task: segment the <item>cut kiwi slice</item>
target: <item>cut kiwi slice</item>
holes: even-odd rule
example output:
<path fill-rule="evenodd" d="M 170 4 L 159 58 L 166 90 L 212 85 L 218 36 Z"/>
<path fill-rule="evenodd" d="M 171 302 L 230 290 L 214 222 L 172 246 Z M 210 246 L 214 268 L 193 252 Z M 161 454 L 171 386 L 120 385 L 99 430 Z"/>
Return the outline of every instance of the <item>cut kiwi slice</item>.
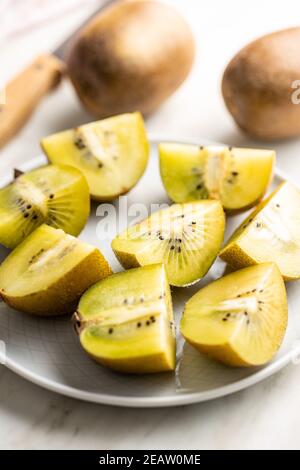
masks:
<path fill-rule="evenodd" d="M 278 266 L 285 280 L 291 280 L 300 278 L 300 192 L 292 183 L 286 182 L 280 185 L 271 195 L 258 206 L 236 230 L 223 249 L 220 253 L 220 257 L 232 267 L 236 269 L 255 264 L 265 262 L 275 262 Z"/>
<path fill-rule="evenodd" d="M 149 154 L 149 147 L 142 117 L 140 113 L 128 113 L 83 125 L 77 128 L 61 132 L 42 139 L 41 145 L 49 160 L 53 163 L 63 163 L 74 166 L 82 171 L 86 177 L 89 185 L 91 197 L 99 201 L 110 200 L 128 192 L 138 181 L 146 168 Z"/>
<path fill-rule="evenodd" d="M 77 236 L 86 224 L 90 209 L 89 189 L 85 178 L 79 170 L 70 166 L 48 165 L 18 176 L 13 182 L 0 190 L 0 243 L 9 248 L 13 248 L 34 230 L 43 223 L 59 228 L 72 235 Z"/>
<path fill-rule="evenodd" d="M 99 282 L 90 288 L 81 298 L 77 311 L 73 317 L 77 333 L 78 332 L 81 344 L 85 351 L 98 362 L 117 371 L 132 373 L 149 373 L 172 370 L 175 368 L 175 343 L 171 295 L 169 286 L 163 264 L 158 264 L 130 270 L 113 275 Z"/>
<path fill-rule="evenodd" d="M 148 264 L 164 262 L 170 284 L 177 286 L 184 286 L 195 282 L 205 275 L 215 259 L 223 239 L 225 221 L 223 209 L 219 201 L 214 200 L 210 201 L 198 201 L 191 203 L 173 205 L 169 208 L 158 211 L 142 222 L 129 228 L 115 238 L 112 243 L 112 247 L 121 264 L 126 268 L 148 265 Z"/>
<path fill-rule="evenodd" d="M 180 329 L 186 340 L 199 350 L 226 364 L 234 366 L 258 366 L 270 361 L 280 346 L 285 333 L 287 322 L 287 303 L 285 286 L 280 272 L 275 263 L 265 263 L 256 266 L 252 266 L 230 274 L 218 280 L 203 288 L 187 302 L 181 322 Z"/>
<path fill-rule="evenodd" d="M 0 295 L 7 304 L 16 309 L 33 314 L 42 315 L 56 315 L 73 312 L 81 295 L 86 289 L 99 280 L 111 274 L 111 270 L 107 262 L 98 249 L 58 229 L 43 224 L 34 231 L 20 244 L 13 250 L 0 266 Z"/>
<path fill-rule="evenodd" d="M 220 199 L 223 206 L 227 211 L 239 211 L 253 206 L 262 198 L 271 180 L 275 158 L 275 152 L 270 150 L 238 148 L 223 146 L 209 146 L 205 147 L 193 145 L 172 143 L 160 143 L 159 148 L 160 168 L 162 180 L 169 197 L 175 202 L 186 202 L 201 199 Z"/>

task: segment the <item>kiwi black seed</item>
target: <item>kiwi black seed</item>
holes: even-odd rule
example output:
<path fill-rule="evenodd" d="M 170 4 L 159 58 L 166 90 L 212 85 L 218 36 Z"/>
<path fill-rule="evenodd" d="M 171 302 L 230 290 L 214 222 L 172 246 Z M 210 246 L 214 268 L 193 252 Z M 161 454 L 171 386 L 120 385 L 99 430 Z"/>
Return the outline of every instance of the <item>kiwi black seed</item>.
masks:
<path fill-rule="evenodd" d="M 79 150 L 85 149 L 86 147 L 85 143 L 84 143 L 82 138 L 79 137 L 75 139 L 74 144 Z"/>

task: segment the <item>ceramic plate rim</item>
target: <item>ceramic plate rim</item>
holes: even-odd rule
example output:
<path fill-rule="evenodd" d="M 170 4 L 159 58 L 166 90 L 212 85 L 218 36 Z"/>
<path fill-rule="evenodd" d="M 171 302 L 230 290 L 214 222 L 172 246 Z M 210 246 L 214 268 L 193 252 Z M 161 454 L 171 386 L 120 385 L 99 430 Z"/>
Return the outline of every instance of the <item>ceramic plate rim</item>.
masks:
<path fill-rule="evenodd" d="M 97 392 L 88 392 L 54 382 L 28 370 L 9 358 L 6 359 L 5 366 L 10 370 L 33 383 L 51 391 L 73 398 L 100 404 L 125 407 L 142 408 L 169 407 L 199 403 L 222 397 L 245 389 L 269 377 L 287 365 L 300 351 L 300 344 L 299 347 L 290 351 L 280 358 L 250 376 L 233 383 L 218 387 L 212 390 L 197 392 L 178 392 L 178 396 L 154 397 L 140 397 L 116 396 L 105 393 Z M 163 141 L 167 141 L 199 145 L 203 142 L 208 143 L 208 139 L 193 139 L 168 137 L 164 135 L 150 134 L 149 137 L 150 144 L 156 144 Z M 41 154 L 20 166 L 21 168 L 30 169 L 41 163 L 45 157 Z M 280 180 L 294 180 L 290 177 L 276 167 L 274 173 Z M 2 181 L 9 180 L 9 177 L 3 176 Z M 214 142 L 210 142 L 217 145 L 221 145 Z"/>

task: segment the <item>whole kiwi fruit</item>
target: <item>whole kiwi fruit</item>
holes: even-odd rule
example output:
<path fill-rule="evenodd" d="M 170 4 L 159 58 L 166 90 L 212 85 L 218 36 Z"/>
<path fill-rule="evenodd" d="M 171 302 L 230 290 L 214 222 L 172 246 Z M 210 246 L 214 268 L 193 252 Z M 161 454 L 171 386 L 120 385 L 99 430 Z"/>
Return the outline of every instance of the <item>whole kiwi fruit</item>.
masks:
<path fill-rule="evenodd" d="M 293 83 L 300 78 L 300 26 L 275 32 L 262 37 L 249 44 L 237 53 L 227 66 L 223 75 L 222 88 L 223 95 L 226 105 L 239 127 L 254 137 L 264 140 L 284 139 L 300 135 L 300 106 L 294 103 L 292 97 L 295 91 Z"/>
<path fill-rule="evenodd" d="M 171 7 L 156 1 L 146 0 L 125 0 L 109 6 L 99 14 L 84 28 L 75 41 L 69 53 L 68 62 L 69 75 L 82 102 L 88 111 L 97 117 L 105 117 L 110 115 L 140 110 L 145 116 L 153 111 L 178 88 L 188 75 L 193 63 L 195 50 L 193 35 L 186 21 Z"/>

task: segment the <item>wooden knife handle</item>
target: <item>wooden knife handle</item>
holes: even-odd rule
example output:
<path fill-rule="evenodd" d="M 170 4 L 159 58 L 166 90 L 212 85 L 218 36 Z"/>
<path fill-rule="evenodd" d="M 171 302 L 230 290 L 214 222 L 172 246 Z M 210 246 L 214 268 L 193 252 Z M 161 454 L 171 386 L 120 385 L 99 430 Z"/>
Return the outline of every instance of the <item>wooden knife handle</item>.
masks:
<path fill-rule="evenodd" d="M 23 127 L 42 98 L 52 89 L 57 86 L 61 79 L 64 69 L 64 64 L 54 56 L 45 54 L 37 57 L 32 64 L 27 67 L 10 82 L 6 86 L 1 95 L 0 112 L 0 148 L 4 146 L 9 140 L 17 134 L 19 130 Z"/>

